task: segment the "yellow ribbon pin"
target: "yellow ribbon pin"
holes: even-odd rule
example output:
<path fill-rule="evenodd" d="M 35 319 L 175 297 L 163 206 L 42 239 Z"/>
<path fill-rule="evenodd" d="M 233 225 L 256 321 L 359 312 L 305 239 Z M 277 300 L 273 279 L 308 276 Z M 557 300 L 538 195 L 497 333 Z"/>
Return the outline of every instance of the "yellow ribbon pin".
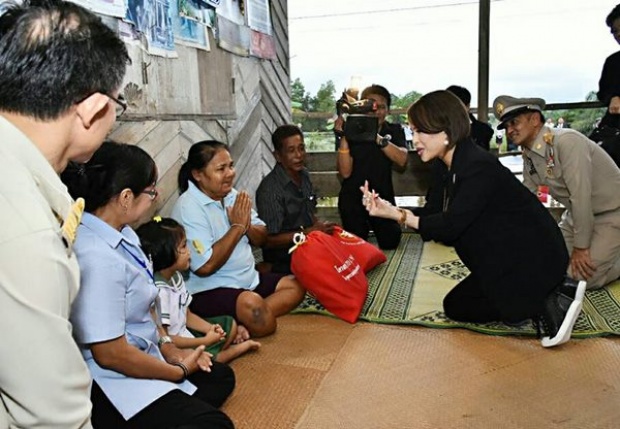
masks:
<path fill-rule="evenodd" d="M 199 240 L 195 239 L 191 241 L 194 248 L 198 254 L 202 254 L 206 251 L 205 250 L 204 246 Z"/>

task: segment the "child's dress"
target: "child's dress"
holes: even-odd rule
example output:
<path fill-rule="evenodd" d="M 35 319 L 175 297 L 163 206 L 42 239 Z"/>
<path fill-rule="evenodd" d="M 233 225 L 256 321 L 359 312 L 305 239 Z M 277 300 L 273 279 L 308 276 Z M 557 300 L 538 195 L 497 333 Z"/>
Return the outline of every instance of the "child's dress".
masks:
<path fill-rule="evenodd" d="M 189 338 L 202 337 L 204 333 L 188 329 L 186 324 L 187 322 L 187 311 L 192 299 L 192 297 L 186 287 L 182 274 L 177 271 L 169 281 L 162 277 L 159 273 L 155 273 L 155 285 L 159 288 L 158 301 L 158 310 L 162 324 L 168 326 L 168 334 L 178 336 Z M 219 316 L 204 319 L 213 324 L 219 324 L 228 336 L 231 331 L 234 319 L 230 316 Z M 221 341 L 205 348 L 205 351 L 210 353 L 215 357 L 223 348 L 225 341 Z"/>

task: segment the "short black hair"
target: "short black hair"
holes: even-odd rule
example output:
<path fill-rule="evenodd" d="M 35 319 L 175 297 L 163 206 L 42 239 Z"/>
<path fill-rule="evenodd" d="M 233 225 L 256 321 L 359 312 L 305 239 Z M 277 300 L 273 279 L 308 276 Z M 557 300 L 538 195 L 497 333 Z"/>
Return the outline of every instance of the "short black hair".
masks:
<path fill-rule="evenodd" d="M 70 107 L 97 92 L 108 95 L 119 89 L 130 59 L 124 42 L 93 13 L 78 5 L 67 1 L 49 0 L 25 0 L 22 5 L 12 4 L 0 18 L 0 111 L 8 112 L 33 117 L 40 120 L 54 120 L 66 112 Z"/>
<path fill-rule="evenodd" d="M 92 158 L 85 164 L 70 163 L 61 176 L 62 181 L 64 182 L 73 198 L 85 198 L 85 211 L 92 213 L 99 208 L 104 206 L 125 189 L 129 189 L 137 196 L 157 181 L 157 170 L 155 162 L 150 155 L 138 146 L 114 142 L 108 140 L 94 153 Z"/>
<path fill-rule="evenodd" d="M 178 248 L 182 241 L 186 236 L 184 228 L 178 222 L 171 218 L 160 218 L 158 217 L 136 228 L 136 233 L 140 239 L 141 245 L 145 255 L 149 256 L 153 264 L 153 270 L 157 272 L 170 267 L 175 264 L 178 257 Z"/>
<path fill-rule="evenodd" d="M 283 125 L 277 128 L 272 135 L 272 142 L 275 152 L 281 152 L 283 145 L 283 141 L 287 138 L 298 135 L 302 137 L 303 141 L 303 133 L 300 128 L 295 125 L 287 124 L 288 125 Z"/>
<path fill-rule="evenodd" d="M 387 104 L 387 108 L 389 109 L 391 105 L 391 95 L 389 91 L 384 87 L 376 84 L 372 84 L 372 85 L 366 88 L 362 91 L 361 98 L 365 100 L 369 96 L 374 94 L 382 97 L 386 100 Z"/>
<path fill-rule="evenodd" d="M 471 102 L 471 94 L 469 90 L 468 90 L 464 87 L 456 85 L 450 85 L 446 90 L 452 93 L 458 97 L 463 103 L 465 106 L 469 106 Z"/>
<path fill-rule="evenodd" d="M 609 14 L 606 19 L 606 25 L 611 28 L 613 26 L 613 22 L 617 19 L 620 18 L 620 4 L 617 4 L 612 10 Z"/>
<path fill-rule="evenodd" d="M 438 90 L 424 95 L 410 106 L 407 112 L 408 120 L 415 128 L 415 132 L 422 132 L 428 134 L 437 134 L 441 132 L 445 132 L 448 138 L 448 148 L 452 148 L 460 141 L 466 138 L 470 135 L 470 121 L 467 112 L 464 108 L 463 104 L 457 96 L 446 90 Z"/>

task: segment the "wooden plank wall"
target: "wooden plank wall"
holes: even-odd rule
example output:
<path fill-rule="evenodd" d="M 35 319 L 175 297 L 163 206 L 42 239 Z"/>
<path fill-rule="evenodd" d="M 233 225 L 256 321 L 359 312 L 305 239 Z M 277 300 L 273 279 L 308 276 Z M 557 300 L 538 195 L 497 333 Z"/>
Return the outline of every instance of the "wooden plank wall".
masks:
<path fill-rule="evenodd" d="M 237 56 L 218 48 L 210 34 L 211 52 L 206 52 L 182 46 L 177 47 L 179 59 L 167 59 L 148 56 L 135 46 L 129 46 L 132 63 L 125 81 L 123 93 L 130 103 L 128 114 L 118 122 L 109 137 L 114 140 L 140 146 L 153 156 L 158 166 L 160 196 L 148 218 L 157 212 L 167 217 L 178 197 L 177 175 L 191 145 L 199 140 L 214 139 L 227 143 L 235 161 L 237 174 L 235 188 L 249 191 L 253 196 L 261 180 L 271 169 L 275 163 L 272 153 L 270 135 L 277 126 L 291 122 L 291 100 L 289 58 L 287 0 L 271 0 L 271 12 L 276 48 L 276 60 L 268 60 Z M 141 69 L 147 67 L 146 81 Z"/>

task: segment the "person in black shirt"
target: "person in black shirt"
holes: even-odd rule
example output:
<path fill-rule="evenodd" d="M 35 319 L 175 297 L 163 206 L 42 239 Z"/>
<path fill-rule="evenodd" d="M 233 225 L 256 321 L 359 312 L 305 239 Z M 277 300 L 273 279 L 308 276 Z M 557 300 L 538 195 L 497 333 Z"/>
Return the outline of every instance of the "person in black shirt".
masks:
<path fill-rule="evenodd" d="M 457 96 L 463 103 L 467 110 L 470 122 L 470 129 L 471 127 L 470 135 L 473 141 L 479 146 L 488 151 L 490 150 L 490 141 L 494 133 L 493 129 L 487 124 L 477 119 L 470 111 L 471 95 L 470 91 L 463 87 L 455 85 L 451 85 L 446 90 Z"/>
<path fill-rule="evenodd" d="M 603 68 L 599 83 L 599 90 L 597 94 L 598 99 L 609 108 L 598 126 L 608 126 L 620 129 L 620 50 L 607 58 Z M 609 28 L 615 40 L 620 44 L 620 5 L 618 3 L 606 18 L 606 23 Z"/>
<path fill-rule="evenodd" d="M 401 229 L 397 222 L 389 219 L 370 217 L 364 207 L 359 196 L 360 189 L 367 180 L 373 189 L 380 194 L 382 198 L 395 204 L 394 192 L 392 180 L 392 171 L 393 163 L 404 169 L 407 162 L 407 155 L 405 135 L 400 125 L 388 123 L 385 119 L 390 109 L 391 95 L 387 89 L 379 85 L 371 85 L 362 91 L 361 98 L 374 100 L 378 108 L 374 114 L 378 117 L 379 136 L 391 135 L 391 141 L 379 138 L 374 141 L 347 141 L 346 137 L 341 137 L 337 157 L 337 166 L 339 174 L 343 179 L 338 201 L 339 212 L 343 228 L 363 239 L 367 239 L 372 228 L 381 249 L 393 249 L 398 246 L 401 236 Z M 335 131 L 340 134 L 344 128 L 344 119 L 338 116 L 335 123 Z"/>
<path fill-rule="evenodd" d="M 267 240 L 262 250 L 264 263 L 259 266 L 263 270 L 280 273 L 291 273 L 290 267 L 291 255 L 287 252 L 293 244 L 293 237 L 295 233 L 302 231 L 306 233 L 316 230 L 332 234 L 334 223 L 318 221 L 315 215 L 317 200 L 309 175 L 304 163 L 306 154 L 303 133 L 296 125 L 284 125 L 277 128 L 271 137 L 274 148 L 274 153 L 277 163 L 273 169 L 261 182 L 257 190 L 256 197 L 257 210 L 260 218 L 266 223 L 268 234 Z"/>

